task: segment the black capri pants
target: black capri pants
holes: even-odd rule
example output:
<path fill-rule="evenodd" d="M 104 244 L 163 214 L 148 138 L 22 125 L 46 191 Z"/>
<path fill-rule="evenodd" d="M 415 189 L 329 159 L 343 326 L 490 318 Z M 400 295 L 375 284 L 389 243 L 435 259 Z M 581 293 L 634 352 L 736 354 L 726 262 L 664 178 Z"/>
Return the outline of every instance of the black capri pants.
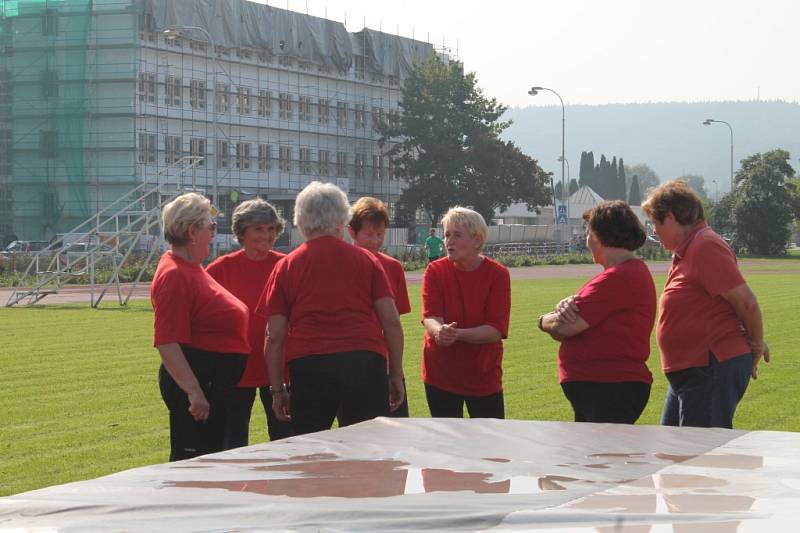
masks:
<path fill-rule="evenodd" d="M 209 416 L 205 422 L 196 422 L 190 413 L 188 396 L 178 385 L 162 364 L 159 369 L 159 386 L 162 397 L 169 411 L 170 429 L 170 461 L 177 461 L 224 450 L 225 420 L 232 391 L 239 381 L 245 369 L 247 356 L 240 354 L 225 354 L 207 351 L 182 345 L 181 348 L 188 363 L 197 379 L 210 406 Z"/>

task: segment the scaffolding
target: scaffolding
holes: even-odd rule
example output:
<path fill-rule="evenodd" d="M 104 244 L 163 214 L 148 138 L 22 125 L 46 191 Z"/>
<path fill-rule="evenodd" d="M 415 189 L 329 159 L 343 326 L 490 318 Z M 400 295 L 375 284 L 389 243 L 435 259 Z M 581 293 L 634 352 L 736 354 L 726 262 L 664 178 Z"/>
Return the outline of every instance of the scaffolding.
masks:
<path fill-rule="evenodd" d="M 268 198 L 290 219 L 294 197 L 310 180 L 334 181 L 354 198 L 363 195 L 380 196 L 392 209 L 403 188 L 387 155 L 392 143 L 379 145 L 379 124 L 399 119 L 400 87 L 411 66 L 435 53 L 433 45 L 365 28 L 350 34 L 341 23 L 242 0 L 169 0 L 0 0 L 0 227 L 0 233 L 26 239 L 47 239 L 93 216 L 143 182 L 149 184 L 184 155 L 201 158 L 192 172 L 198 190 L 209 196 L 225 215 L 220 221 L 220 234 L 230 233 L 230 216 L 237 202 L 256 196 Z M 165 34 L 169 27 L 180 31 Z"/>

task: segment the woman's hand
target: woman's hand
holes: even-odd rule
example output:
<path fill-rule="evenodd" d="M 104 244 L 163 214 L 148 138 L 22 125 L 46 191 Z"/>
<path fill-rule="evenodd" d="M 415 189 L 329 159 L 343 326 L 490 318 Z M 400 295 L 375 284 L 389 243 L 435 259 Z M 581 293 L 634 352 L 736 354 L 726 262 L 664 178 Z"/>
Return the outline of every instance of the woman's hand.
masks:
<path fill-rule="evenodd" d="M 405 392 L 403 384 L 403 378 L 400 376 L 394 376 L 389 375 L 389 408 L 391 412 L 393 412 L 398 409 L 403 402 L 405 396 Z"/>
<path fill-rule="evenodd" d="M 196 422 L 205 422 L 210 414 L 210 405 L 201 389 L 196 390 L 198 391 L 187 394 L 189 402 L 189 406 L 188 411 Z"/>
<path fill-rule="evenodd" d="M 560 301 L 557 305 L 555 311 L 560 323 L 574 323 L 579 317 L 579 309 L 576 303 L 576 296 L 572 295 Z"/>
<path fill-rule="evenodd" d="M 290 396 L 288 390 L 284 389 L 278 392 L 272 393 L 272 408 L 278 420 L 285 421 L 291 421 L 290 404 Z"/>
<path fill-rule="evenodd" d="M 442 324 L 437 330 L 434 335 L 434 339 L 439 346 L 447 347 L 455 343 L 458 339 L 458 331 L 456 321 L 449 324 Z"/>
<path fill-rule="evenodd" d="M 763 341 L 757 342 L 749 341 L 754 358 L 753 359 L 753 364 L 751 374 L 753 379 L 757 379 L 758 375 L 757 367 L 762 357 L 765 363 L 770 363 L 770 352 L 767 343 Z"/>

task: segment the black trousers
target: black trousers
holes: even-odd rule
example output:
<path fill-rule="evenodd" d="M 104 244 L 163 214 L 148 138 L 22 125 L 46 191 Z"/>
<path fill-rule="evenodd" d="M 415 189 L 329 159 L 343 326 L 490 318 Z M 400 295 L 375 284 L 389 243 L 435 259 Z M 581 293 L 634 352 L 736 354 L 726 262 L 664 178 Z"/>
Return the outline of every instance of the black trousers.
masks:
<path fill-rule="evenodd" d="M 574 409 L 574 418 L 575 422 L 617 423 L 634 424 L 638 419 L 648 403 L 651 385 L 646 383 L 638 382 L 630 382 L 608 383 L 574 381 L 561 383 L 562 390 Z"/>
<path fill-rule="evenodd" d="M 209 416 L 205 422 L 196 422 L 188 411 L 189 405 L 188 396 L 178 385 L 162 364 L 159 370 L 159 386 L 162 397 L 169 410 L 170 430 L 170 461 L 176 461 L 225 450 L 224 441 L 226 416 L 231 393 L 244 372 L 247 356 L 236 354 L 223 354 L 201 350 L 186 346 L 181 346 L 187 361 L 197 379 L 210 406 Z"/>
<path fill-rule="evenodd" d="M 504 419 L 504 397 L 502 391 L 486 396 L 465 396 L 452 393 L 425 383 L 426 398 L 432 417 L 453 418 L 463 418 L 463 410 L 465 403 L 470 418 L 491 418 Z"/>
<path fill-rule="evenodd" d="M 292 427 L 290 422 L 278 420 L 272 409 L 272 396 L 268 387 L 234 387 L 231 392 L 226 419 L 224 443 L 225 449 L 231 449 L 248 445 L 251 414 L 257 389 L 266 417 L 269 440 L 273 441 L 292 436 Z"/>
<path fill-rule="evenodd" d="M 311 355 L 290 361 L 289 366 L 292 379 L 291 398 L 291 411 L 294 433 L 298 435 L 330 429 L 338 411 L 340 426 L 346 426 L 388 414 L 388 382 L 385 357 L 371 351 L 353 351 L 320 355 Z"/>

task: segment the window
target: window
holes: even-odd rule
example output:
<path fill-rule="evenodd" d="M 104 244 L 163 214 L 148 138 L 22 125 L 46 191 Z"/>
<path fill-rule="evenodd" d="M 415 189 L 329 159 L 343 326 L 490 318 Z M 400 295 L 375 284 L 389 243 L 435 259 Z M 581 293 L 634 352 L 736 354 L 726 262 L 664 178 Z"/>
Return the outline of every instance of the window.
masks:
<path fill-rule="evenodd" d="M 39 145 L 41 156 L 45 158 L 56 158 L 58 154 L 58 138 L 56 130 L 41 130 L 39 137 Z"/>
<path fill-rule="evenodd" d="M 7 68 L 0 70 L 0 112 L 6 113 L 10 112 L 11 104 L 13 97 L 13 86 L 10 80 L 10 72 Z"/>
<path fill-rule="evenodd" d="M 387 117 L 389 125 L 392 129 L 398 129 L 400 125 L 400 115 L 398 110 L 394 110 L 387 113 Z"/>
<path fill-rule="evenodd" d="M 246 87 L 239 86 L 237 89 L 237 113 L 244 115 L 250 114 L 250 89 Z"/>
<path fill-rule="evenodd" d="M 379 155 L 372 155 L 372 178 L 382 179 L 384 177 L 383 168 L 383 157 Z"/>
<path fill-rule="evenodd" d="M 292 114 L 291 95 L 287 93 L 280 93 L 279 98 L 279 110 L 281 119 L 292 119 Z"/>
<path fill-rule="evenodd" d="M 258 98 L 258 115 L 262 117 L 267 117 L 271 115 L 271 93 L 266 90 L 260 90 Z"/>
<path fill-rule="evenodd" d="M 330 152 L 326 150 L 320 150 L 318 154 L 319 162 L 319 176 L 328 176 L 329 172 Z"/>
<path fill-rule="evenodd" d="M 268 171 L 271 166 L 271 145 L 267 144 L 258 144 L 258 166 L 259 170 L 264 171 Z"/>
<path fill-rule="evenodd" d="M 337 104 L 337 126 L 342 127 L 346 127 L 347 123 L 347 115 L 348 107 L 346 102 L 338 101 Z"/>
<path fill-rule="evenodd" d="M 366 154 L 355 153 L 355 177 L 361 178 L 365 177 L 366 163 Z"/>
<path fill-rule="evenodd" d="M 347 152 L 337 152 L 336 163 L 336 172 L 338 177 L 343 177 L 347 176 Z"/>
<path fill-rule="evenodd" d="M 198 52 L 205 53 L 208 48 L 208 43 L 203 41 L 189 40 L 190 49 Z"/>
<path fill-rule="evenodd" d="M 280 170 L 285 171 L 292 171 L 292 160 L 291 162 L 292 155 L 292 151 L 291 147 L 285 146 L 281 146 L 279 150 L 279 166 Z"/>
<path fill-rule="evenodd" d="M 237 142 L 235 147 L 236 151 L 236 167 L 240 169 L 249 169 L 250 167 L 251 147 L 250 143 L 244 142 Z"/>
<path fill-rule="evenodd" d="M 173 76 L 168 76 L 166 80 L 165 89 L 165 104 L 173 106 L 181 106 L 181 94 L 182 90 L 181 83 L 181 78 Z"/>
<path fill-rule="evenodd" d="M 217 146 L 216 163 L 217 167 L 222 168 L 228 167 L 229 161 L 229 145 L 228 141 L 217 141 Z"/>
<path fill-rule="evenodd" d="M 57 12 L 53 9 L 46 9 L 42 17 L 41 34 L 45 36 L 53 36 L 57 34 L 58 30 L 58 17 Z"/>
<path fill-rule="evenodd" d="M 215 111 L 218 113 L 224 113 L 228 112 L 229 108 L 229 95 L 228 90 L 229 90 L 227 85 L 218 83 L 216 84 L 215 103 Z"/>
<path fill-rule="evenodd" d="M 305 96 L 300 96 L 298 106 L 299 120 L 305 122 L 310 121 L 311 113 L 311 102 L 310 98 Z"/>
<path fill-rule="evenodd" d="M 375 132 L 380 132 L 380 127 L 383 121 L 383 109 L 379 107 L 372 107 L 372 127 Z"/>
<path fill-rule="evenodd" d="M 0 131 L 0 176 L 7 176 L 11 175 L 11 170 L 13 158 L 12 144 L 12 130 L 5 129 Z"/>
<path fill-rule="evenodd" d="M 154 164 L 156 161 L 156 154 L 157 150 L 156 141 L 156 134 L 139 133 L 138 136 L 139 140 L 138 161 L 143 164 Z"/>
<path fill-rule="evenodd" d="M 44 98 L 58 96 L 59 92 L 58 81 L 58 72 L 53 70 L 42 71 L 42 95 Z"/>
<path fill-rule="evenodd" d="M 155 74 L 146 72 L 139 72 L 138 89 L 138 98 L 140 102 L 151 103 L 155 103 L 156 95 L 156 89 L 155 82 L 156 78 Z"/>
<path fill-rule="evenodd" d="M 366 63 L 366 57 L 362 55 L 354 55 L 354 59 L 355 79 L 365 79 Z"/>
<path fill-rule="evenodd" d="M 202 157 L 203 159 L 198 162 L 197 165 L 199 168 L 205 166 L 206 148 L 206 139 L 202 138 L 190 138 L 190 155 L 194 157 Z"/>
<path fill-rule="evenodd" d="M 364 104 L 355 104 L 355 128 L 365 128 L 366 107 Z"/>
<path fill-rule="evenodd" d="M 206 109 L 206 83 L 203 81 L 195 80 L 191 80 L 190 85 L 190 105 L 192 109 Z"/>
<path fill-rule="evenodd" d="M 390 179 L 395 179 L 397 176 L 397 166 L 395 160 L 391 157 L 388 158 L 387 173 L 387 177 Z"/>
<path fill-rule="evenodd" d="M 393 75 L 389 75 L 388 77 L 388 81 L 389 85 L 394 87 L 399 85 L 398 77 Z"/>
<path fill-rule="evenodd" d="M 330 101 L 327 99 L 319 99 L 318 104 L 318 122 L 321 124 L 328 124 L 330 119 Z"/>
<path fill-rule="evenodd" d="M 301 147 L 299 150 L 299 168 L 301 174 L 307 174 L 311 173 L 311 149 L 306 147 Z"/>
<path fill-rule="evenodd" d="M 167 135 L 165 138 L 165 163 L 169 165 L 172 164 L 177 163 L 182 156 L 182 141 L 180 136 L 171 136 Z"/>
<path fill-rule="evenodd" d="M 176 48 L 182 48 L 183 45 L 181 37 L 174 35 L 165 35 L 164 39 L 166 46 Z"/>

